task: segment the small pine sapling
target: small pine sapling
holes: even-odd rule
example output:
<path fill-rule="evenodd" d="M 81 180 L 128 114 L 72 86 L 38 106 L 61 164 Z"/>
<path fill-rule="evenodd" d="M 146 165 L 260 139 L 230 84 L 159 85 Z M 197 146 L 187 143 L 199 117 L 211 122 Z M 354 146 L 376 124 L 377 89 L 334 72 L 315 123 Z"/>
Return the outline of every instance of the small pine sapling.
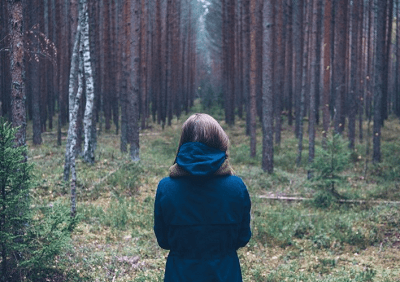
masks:
<path fill-rule="evenodd" d="M 310 180 L 312 187 L 318 190 L 317 197 L 326 199 L 331 197 L 338 199 L 344 197 L 338 193 L 337 188 L 345 182 L 345 178 L 340 174 L 349 166 L 351 152 L 348 148 L 347 142 L 345 142 L 339 134 L 332 134 L 332 138 L 327 138 L 326 143 L 324 147 L 316 147 L 316 152 L 314 160 L 310 165 L 310 170 L 313 171 L 313 176 Z"/>

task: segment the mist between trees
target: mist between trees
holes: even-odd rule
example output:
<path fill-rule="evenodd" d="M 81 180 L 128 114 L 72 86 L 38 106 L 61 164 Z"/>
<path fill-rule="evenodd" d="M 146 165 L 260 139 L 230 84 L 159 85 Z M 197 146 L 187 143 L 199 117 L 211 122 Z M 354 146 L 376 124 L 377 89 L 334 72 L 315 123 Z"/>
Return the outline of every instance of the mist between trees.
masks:
<path fill-rule="evenodd" d="M 223 107 L 227 125 L 235 126 L 235 118 L 246 119 L 246 132 L 250 137 L 250 156 L 256 156 L 256 120 L 262 121 L 263 148 L 262 167 L 266 171 L 273 173 L 273 147 L 280 144 L 283 119 L 293 128 L 298 139 L 298 151 L 297 164 L 301 162 L 304 130 L 303 121 L 308 121 L 309 152 L 308 160 L 311 164 L 315 156 L 315 125 L 322 123 L 324 141 L 330 131 L 340 134 L 347 132 L 350 148 L 354 149 L 357 131 L 359 141 L 373 140 L 372 162 L 381 162 L 380 133 L 385 120 L 392 114 L 400 116 L 399 61 L 400 54 L 399 1 L 347 0 L 324 1 L 320 0 L 132 0 L 39 0 L 25 1 L 7 0 L 5 5 L 1 5 L 0 56 L 1 115 L 12 121 L 14 126 L 21 126 L 17 134 L 18 145 L 25 144 L 26 120 L 33 120 L 33 144 L 38 145 L 42 142 L 41 134 L 56 127 L 58 144 L 62 144 L 63 126 L 69 126 L 66 148 L 64 179 L 69 180 L 70 167 L 74 184 L 75 154 L 82 153 L 86 162 L 94 162 L 97 135 L 115 128 L 116 134 L 120 134 L 120 149 L 125 152 L 129 148 L 132 161 L 139 161 L 139 130 L 147 128 L 150 120 L 166 126 L 171 125 L 172 118 L 188 111 L 196 98 L 200 98 L 204 108 Z M 364 132 L 363 124 L 367 124 L 368 132 Z"/>

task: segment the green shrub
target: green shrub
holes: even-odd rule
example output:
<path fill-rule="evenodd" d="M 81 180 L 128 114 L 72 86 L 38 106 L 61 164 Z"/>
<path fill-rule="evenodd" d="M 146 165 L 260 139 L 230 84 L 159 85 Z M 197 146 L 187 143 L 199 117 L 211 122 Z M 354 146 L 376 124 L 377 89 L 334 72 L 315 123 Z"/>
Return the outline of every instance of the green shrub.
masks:
<path fill-rule="evenodd" d="M 317 191 L 314 195 L 313 202 L 316 207 L 323 208 L 329 208 L 332 204 L 334 201 L 334 197 L 333 199 L 332 194 L 324 190 Z"/>
<path fill-rule="evenodd" d="M 42 270 L 50 268 L 53 258 L 63 250 L 69 243 L 70 234 L 78 219 L 71 219 L 69 208 L 57 203 L 43 208 L 37 208 L 31 207 L 30 191 L 32 184 L 32 166 L 25 159 L 27 152 L 26 146 L 16 147 L 14 141 L 17 128 L 12 128 L 10 124 L 0 118 L 0 187 L 1 191 L 0 206 L 0 245 L 1 259 L 0 280 L 5 281 L 18 281 L 23 277 L 32 281 L 40 281 L 42 273 L 48 272 Z"/>
<path fill-rule="evenodd" d="M 1 266 L 1 275 L 2 281 L 7 281 L 11 276 L 15 274 L 15 270 L 23 259 L 23 252 L 26 247 L 27 238 L 26 231 L 28 227 L 28 223 L 31 217 L 29 206 L 30 205 L 29 192 L 31 184 L 30 173 L 33 167 L 25 161 L 27 150 L 26 146 L 16 147 L 14 141 L 17 128 L 12 128 L 10 123 L 1 118 L 0 121 L 0 187 L 1 191 L 0 206 L 0 235 L 1 257 L 2 261 Z"/>

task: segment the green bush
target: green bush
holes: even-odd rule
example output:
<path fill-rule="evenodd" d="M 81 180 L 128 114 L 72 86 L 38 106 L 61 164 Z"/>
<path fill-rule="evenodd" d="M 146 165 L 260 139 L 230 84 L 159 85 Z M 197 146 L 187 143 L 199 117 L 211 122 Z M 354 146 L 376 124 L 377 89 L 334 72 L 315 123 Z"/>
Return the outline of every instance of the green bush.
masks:
<path fill-rule="evenodd" d="M 17 128 L 12 128 L 10 124 L 0 118 L 0 187 L 1 191 L 0 206 L 0 242 L 1 262 L 0 277 L 1 281 L 18 281 L 22 280 L 39 281 L 48 274 L 54 257 L 69 245 L 70 235 L 78 219 L 73 219 L 69 216 L 70 212 L 68 207 L 57 203 L 43 207 L 36 208 L 31 205 L 30 191 L 32 184 L 32 166 L 25 159 L 27 152 L 26 146 L 16 147 L 14 141 Z"/>
<path fill-rule="evenodd" d="M 16 147 L 14 140 L 18 128 L 12 128 L 10 123 L 4 121 L 4 119 L 0 119 L 0 187 L 1 191 L 0 206 L 0 225 L 1 267 L 1 273 L 0 277 L 2 281 L 8 281 L 15 274 L 15 270 L 23 259 L 23 253 L 26 247 L 27 238 L 26 231 L 29 226 L 29 221 L 31 217 L 29 206 L 30 205 L 29 192 L 31 183 L 30 174 L 32 168 L 25 160 L 27 150 L 26 146 Z"/>

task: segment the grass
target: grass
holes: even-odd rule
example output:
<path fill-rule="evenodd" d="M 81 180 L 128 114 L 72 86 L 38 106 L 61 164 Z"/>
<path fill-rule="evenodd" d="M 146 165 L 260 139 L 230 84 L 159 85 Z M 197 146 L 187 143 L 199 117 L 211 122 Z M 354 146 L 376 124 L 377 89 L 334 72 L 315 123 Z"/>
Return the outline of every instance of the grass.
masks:
<path fill-rule="evenodd" d="M 303 162 L 299 168 L 295 164 L 297 153 L 297 141 L 292 134 L 293 130 L 285 124 L 282 133 L 282 143 L 275 148 L 275 171 L 271 176 L 261 170 L 261 125 L 257 131 L 257 154 L 254 159 L 249 157 L 249 139 L 245 134 L 245 121 L 237 119 L 235 127 L 225 125 L 222 114 L 218 113 L 219 120 L 231 139 L 230 158 L 236 174 L 242 177 L 248 188 L 252 199 L 252 238 L 248 245 L 238 251 L 244 281 L 400 281 L 400 210 L 399 206 L 379 205 L 354 205 L 336 204 L 324 209 L 318 208 L 311 203 L 272 202 L 256 197 L 261 194 L 287 195 L 309 197 L 314 194 L 306 178 L 307 136 L 304 143 Z M 77 209 L 81 220 L 72 237 L 72 246 L 56 259 L 54 267 L 58 281 L 162 281 L 167 252 L 158 247 L 153 231 L 153 211 L 154 197 L 158 182 L 168 174 L 168 168 L 173 162 L 179 140 L 181 124 L 189 116 L 185 115 L 178 120 L 174 119 L 171 126 L 163 130 L 156 124 L 140 132 L 141 161 L 136 164 L 130 162 L 128 154 L 119 152 L 119 137 L 110 132 L 99 135 L 95 165 L 88 165 L 77 159 L 78 188 L 77 192 L 78 202 Z M 365 142 L 356 144 L 356 154 L 349 169 L 343 172 L 347 179 L 346 187 L 337 189 L 353 199 L 379 199 L 400 200 L 400 161 L 399 121 L 395 119 L 387 121 L 382 131 L 382 147 L 383 163 L 373 166 L 369 161 L 366 168 Z M 33 204 L 46 206 L 57 201 L 69 206 L 69 187 L 62 180 L 65 144 L 57 147 L 55 131 L 43 134 L 43 144 L 36 147 L 29 143 L 29 157 L 35 164 L 35 188 L 33 192 Z M 193 111 L 202 111 L 198 104 Z"/>

